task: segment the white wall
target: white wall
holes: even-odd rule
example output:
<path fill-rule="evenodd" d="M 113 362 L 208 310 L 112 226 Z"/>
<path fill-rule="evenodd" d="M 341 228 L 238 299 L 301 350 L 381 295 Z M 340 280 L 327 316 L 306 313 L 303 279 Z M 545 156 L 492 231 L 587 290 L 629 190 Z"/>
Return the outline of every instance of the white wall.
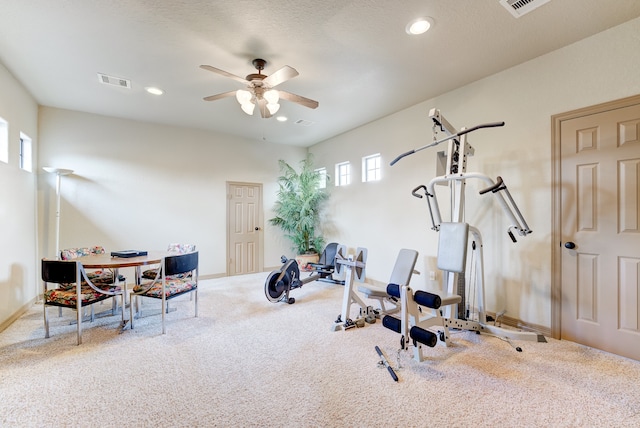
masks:
<path fill-rule="evenodd" d="M 348 187 L 332 188 L 331 207 L 333 222 L 327 230 L 330 238 L 352 247 L 363 246 L 368 248 L 367 275 L 375 280 L 388 281 L 399 248 L 412 248 L 421 252 L 417 267 L 422 273 L 411 281 L 421 288 L 438 287 L 440 283 L 429 281 L 427 272 L 435 270 L 438 235 L 431 230 L 426 203 L 411 196 L 410 191 L 419 184 L 426 184 L 435 176 L 436 152 L 447 147 L 422 150 L 389 168 L 389 162 L 399 154 L 429 143 L 433 137 L 427 112 L 436 107 L 458 129 L 486 122 L 505 121 L 506 127 L 478 131 L 470 135 L 469 140 L 476 150 L 476 156 L 469 158 L 467 172 L 478 171 L 493 177 L 502 176 L 534 233 L 514 244 L 507 238 L 505 217 L 490 197 L 480 197 L 475 190 L 484 187 L 470 181 L 467 187 L 467 221 L 482 230 L 484 243 L 487 309 L 491 311 L 507 310 L 508 316 L 550 328 L 551 235 L 551 115 L 640 93 L 640 18 L 627 23 L 546 55 L 440 96 L 312 147 L 318 166 L 326 166 L 332 173 L 335 162 L 352 161 L 354 183 Z M 384 161 L 383 180 L 377 183 L 360 183 L 361 157 L 377 152 L 381 153 Z"/>
<path fill-rule="evenodd" d="M 0 162 L 0 235 L 1 239 L 0 254 L 0 329 L 9 322 L 25 307 L 37 297 L 36 268 L 37 258 L 36 251 L 36 181 L 34 173 L 27 172 L 19 168 L 19 147 L 20 131 L 32 138 L 34 154 L 36 151 L 38 138 L 37 119 L 37 103 L 24 87 L 0 63 L 0 117 L 7 121 L 9 126 L 9 163 Z"/>
<path fill-rule="evenodd" d="M 163 250 L 171 242 L 195 243 L 200 252 L 200 275 L 220 275 L 226 273 L 226 181 L 262 183 L 264 196 L 264 267 L 278 266 L 281 254 L 290 252 L 279 231 L 269 226 L 277 185 L 275 181 L 279 174 L 278 158 L 296 163 L 305 156 L 305 149 L 262 142 L 255 142 L 209 132 L 127 120 L 41 106 L 39 119 L 40 135 L 40 164 L 75 170 L 73 174 L 62 178 L 60 248 L 101 245 L 108 251 L 126 249 Z M 41 253 L 52 257 L 55 252 L 55 183 L 53 177 L 40 176 L 49 183 L 41 188 Z"/>

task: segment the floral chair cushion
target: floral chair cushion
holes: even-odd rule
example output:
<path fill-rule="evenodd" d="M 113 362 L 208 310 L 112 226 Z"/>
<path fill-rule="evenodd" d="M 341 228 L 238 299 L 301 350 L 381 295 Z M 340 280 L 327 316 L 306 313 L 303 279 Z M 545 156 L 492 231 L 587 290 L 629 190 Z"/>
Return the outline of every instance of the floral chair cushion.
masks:
<path fill-rule="evenodd" d="M 187 244 L 173 243 L 169 245 L 167 251 L 172 254 L 184 254 L 189 253 L 195 251 L 196 247 L 194 244 Z M 142 278 L 154 280 L 159 269 L 147 269 L 142 274 Z M 191 275 L 187 275 L 181 274 L 173 276 L 172 278 L 183 279 Z"/>
<path fill-rule="evenodd" d="M 45 302 L 60 305 L 74 307 L 76 306 L 77 296 L 74 283 L 69 289 L 59 288 L 47 290 L 44 294 Z M 104 294 L 97 291 L 89 286 L 82 286 L 81 290 L 82 306 L 112 297 L 111 295 Z M 113 292 L 121 291 L 121 287 L 115 286 L 103 285 L 98 287 L 106 291 Z"/>
<path fill-rule="evenodd" d="M 179 254 L 184 254 L 189 253 L 195 251 L 196 246 L 192 244 L 188 244 L 172 243 L 173 244 L 169 244 L 167 251 L 170 253 Z"/>
<path fill-rule="evenodd" d="M 95 285 L 99 286 L 104 285 L 108 285 L 113 283 L 113 272 L 109 271 L 98 270 L 94 271 L 86 272 L 88 279 Z M 63 284 L 59 284 L 59 288 L 64 290 L 75 289 L 75 283 L 65 283 Z M 124 276 L 119 276 L 119 281 L 124 281 Z M 82 282 L 83 285 L 87 285 L 87 284 L 83 277 Z"/>
<path fill-rule="evenodd" d="M 70 248 L 61 250 L 61 260 L 72 260 L 81 257 L 95 255 L 101 255 L 106 253 L 105 249 L 101 246 L 95 246 L 91 247 Z M 96 285 L 111 284 L 114 282 L 113 272 L 109 270 L 95 270 L 91 271 L 87 271 L 87 278 Z M 74 288 L 76 284 L 61 284 L 59 288 L 66 290 Z M 125 281 L 125 277 L 119 274 L 118 281 Z M 86 284 L 83 278 L 83 284 Z"/>
<path fill-rule="evenodd" d="M 167 298 L 193 290 L 197 288 L 197 283 L 194 281 L 174 278 L 170 280 L 166 278 L 165 297 Z M 144 283 L 133 287 L 133 292 L 141 295 L 142 296 L 157 298 L 162 298 L 162 281 L 154 283 Z M 147 291 L 146 289 L 151 285 L 151 286 Z"/>
<path fill-rule="evenodd" d="M 100 246 L 96 246 L 92 247 L 88 247 L 74 248 L 65 249 L 61 251 L 61 260 L 71 260 L 76 258 L 81 257 L 92 255 L 98 255 L 105 254 L 105 249 Z"/>

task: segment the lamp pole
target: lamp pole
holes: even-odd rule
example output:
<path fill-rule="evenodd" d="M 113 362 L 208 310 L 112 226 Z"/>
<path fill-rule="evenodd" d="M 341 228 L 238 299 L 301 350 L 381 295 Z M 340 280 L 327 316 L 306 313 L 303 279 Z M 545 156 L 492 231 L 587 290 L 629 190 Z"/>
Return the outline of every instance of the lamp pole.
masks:
<path fill-rule="evenodd" d="M 56 242 L 56 259 L 60 259 L 60 246 L 59 242 L 60 234 L 60 225 L 61 203 L 60 187 L 61 185 L 61 176 L 65 175 L 69 175 L 73 173 L 73 170 L 68 169 L 64 169 L 52 167 L 43 167 L 43 170 L 49 173 L 56 174 L 56 226 L 55 230 Z"/>

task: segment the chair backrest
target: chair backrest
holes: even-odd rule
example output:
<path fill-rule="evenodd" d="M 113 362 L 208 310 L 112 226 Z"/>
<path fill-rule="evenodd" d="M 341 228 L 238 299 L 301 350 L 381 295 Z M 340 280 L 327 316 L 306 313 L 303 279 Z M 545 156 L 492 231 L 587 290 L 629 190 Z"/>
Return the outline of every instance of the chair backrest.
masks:
<path fill-rule="evenodd" d="M 167 251 L 170 253 L 182 254 L 189 253 L 195 251 L 197 245 L 191 244 L 171 243 L 173 244 L 169 244 Z"/>
<path fill-rule="evenodd" d="M 72 260 L 80 257 L 92 255 L 98 255 L 105 254 L 105 249 L 101 246 L 95 246 L 91 247 L 85 247 L 62 249 L 60 255 L 62 260 Z"/>
<path fill-rule="evenodd" d="M 50 283 L 67 284 L 76 283 L 78 270 L 77 262 L 69 261 L 42 260 L 42 265 L 41 269 L 42 281 Z"/>
<path fill-rule="evenodd" d="M 417 251 L 409 249 L 401 249 L 396 260 L 390 279 L 389 283 L 401 286 L 405 285 L 405 286 L 409 285 L 410 280 L 414 270 L 418 255 Z"/>
<path fill-rule="evenodd" d="M 165 276 L 175 275 L 192 271 L 198 269 L 198 252 L 191 252 L 191 253 L 175 255 L 165 257 L 164 268 L 165 272 Z"/>
<path fill-rule="evenodd" d="M 328 244 L 323 251 L 319 259 L 319 264 L 331 266 L 335 266 L 335 258 L 337 250 L 338 243 L 333 242 Z"/>

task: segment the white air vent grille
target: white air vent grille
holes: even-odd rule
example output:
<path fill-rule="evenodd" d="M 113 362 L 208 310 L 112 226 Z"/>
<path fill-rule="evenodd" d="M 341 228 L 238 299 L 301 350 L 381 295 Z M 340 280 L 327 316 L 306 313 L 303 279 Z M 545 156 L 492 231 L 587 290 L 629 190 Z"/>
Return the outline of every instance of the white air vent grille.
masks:
<path fill-rule="evenodd" d="M 514 17 L 518 18 L 549 2 L 551 0 L 500 0 L 500 4 L 502 4 Z"/>
<path fill-rule="evenodd" d="M 101 83 L 131 89 L 131 81 L 127 79 L 120 78 L 100 73 L 98 73 L 98 78 Z"/>
<path fill-rule="evenodd" d="M 314 124 L 314 122 L 307 120 L 303 119 L 299 119 L 294 122 L 295 124 L 303 126 L 310 126 Z"/>

